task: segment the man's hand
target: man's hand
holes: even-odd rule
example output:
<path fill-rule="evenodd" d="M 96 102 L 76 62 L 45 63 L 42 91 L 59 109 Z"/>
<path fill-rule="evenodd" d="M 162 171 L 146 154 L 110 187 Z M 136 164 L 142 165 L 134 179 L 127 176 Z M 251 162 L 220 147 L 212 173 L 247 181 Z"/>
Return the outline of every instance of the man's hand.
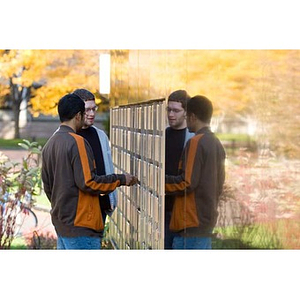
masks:
<path fill-rule="evenodd" d="M 131 186 L 137 184 L 138 180 L 139 179 L 135 176 L 129 174 L 125 174 L 126 180 L 126 186 Z"/>

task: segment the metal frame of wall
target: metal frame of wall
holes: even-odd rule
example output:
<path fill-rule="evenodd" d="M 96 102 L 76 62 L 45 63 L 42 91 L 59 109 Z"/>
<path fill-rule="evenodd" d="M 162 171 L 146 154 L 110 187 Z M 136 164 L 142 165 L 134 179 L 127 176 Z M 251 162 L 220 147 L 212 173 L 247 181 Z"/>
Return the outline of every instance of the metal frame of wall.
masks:
<path fill-rule="evenodd" d="M 145 102 L 116 107 L 110 110 L 110 137 L 113 161 L 116 173 L 129 173 L 138 177 L 139 181 L 137 185 L 130 187 L 124 186 L 117 188 L 118 196 L 118 205 L 109 222 L 109 228 L 108 235 L 115 248 L 120 249 L 164 249 L 164 210 L 165 178 L 165 99 L 158 99 Z"/>

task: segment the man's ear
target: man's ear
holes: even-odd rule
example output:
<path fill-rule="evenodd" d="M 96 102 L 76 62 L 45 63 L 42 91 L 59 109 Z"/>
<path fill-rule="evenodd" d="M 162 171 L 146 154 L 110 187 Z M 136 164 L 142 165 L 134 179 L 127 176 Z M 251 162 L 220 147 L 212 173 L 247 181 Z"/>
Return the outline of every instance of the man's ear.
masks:
<path fill-rule="evenodd" d="M 194 120 L 196 119 L 196 115 L 193 113 L 191 113 L 190 116 L 191 119 Z"/>
<path fill-rule="evenodd" d="M 75 116 L 75 117 L 77 120 L 81 120 L 82 116 L 82 113 L 79 111 Z"/>

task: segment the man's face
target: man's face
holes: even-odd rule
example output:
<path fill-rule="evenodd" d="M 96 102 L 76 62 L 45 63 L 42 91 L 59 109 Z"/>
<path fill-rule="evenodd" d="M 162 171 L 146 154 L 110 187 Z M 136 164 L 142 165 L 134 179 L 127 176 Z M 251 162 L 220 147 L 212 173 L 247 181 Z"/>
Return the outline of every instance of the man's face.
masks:
<path fill-rule="evenodd" d="M 182 106 L 181 102 L 169 101 L 167 107 L 167 113 L 169 125 L 171 127 L 174 129 L 182 129 L 186 127 L 186 113 Z"/>
<path fill-rule="evenodd" d="M 85 101 L 85 115 L 84 124 L 84 128 L 92 126 L 94 123 L 95 116 L 97 108 L 98 108 L 94 100 L 87 100 L 89 101 Z"/>

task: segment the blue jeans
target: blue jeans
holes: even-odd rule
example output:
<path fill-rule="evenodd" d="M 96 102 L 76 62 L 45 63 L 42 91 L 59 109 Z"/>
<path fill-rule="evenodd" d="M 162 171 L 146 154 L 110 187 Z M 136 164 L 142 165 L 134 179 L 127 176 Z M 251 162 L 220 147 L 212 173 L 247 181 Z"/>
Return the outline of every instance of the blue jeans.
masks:
<path fill-rule="evenodd" d="M 91 237 L 87 236 L 75 237 L 63 237 L 58 235 L 57 242 L 57 249 L 60 250 L 76 249 L 81 250 L 97 250 L 101 249 L 101 238 L 99 237 Z"/>
<path fill-rule="evenodd" d="M 211 237 L 184 237 L 178 236 L 173 238 L 173 249 L 181 250 L 182 249 L 212 249 L 212 242 Z"/>
<path fill-rule="evenodd" d="M 165 230 L 164 245 L 164 249 L 173 249 L 172 246 L 174 237 L 177 236 L 179 236 L 178 233 L 170 231 L 169 226 L 171 218 L 172 212 L 166 211 L 165 212 Z"/>

